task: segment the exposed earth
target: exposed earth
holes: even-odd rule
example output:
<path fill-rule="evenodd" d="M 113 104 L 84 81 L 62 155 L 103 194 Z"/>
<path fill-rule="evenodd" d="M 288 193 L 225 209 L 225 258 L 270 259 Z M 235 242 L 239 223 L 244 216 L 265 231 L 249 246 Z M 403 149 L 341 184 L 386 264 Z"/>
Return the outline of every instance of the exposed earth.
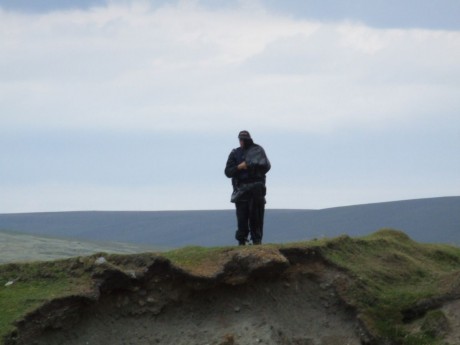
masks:
<path fill-rule="evenodd" d="M 159 344 L 205 344 L 228 345 L 234 344 L 357 345 L 367 339 L 353 309 L 341 299 L 338 287 L 347 283 L 346 275 L 330 267 L 326 268 L 321 260 L 316 260 L 313 253 L 282 253 L 277 250 L 264 249 L 259 251 L 254 249 L 245 251 L 229 250 L 226 261 L 209 266 L 206 272 L 185 272 L 170 265 L 169 261 L 160 257 L 153 259 L 145 266 L 139 263 L 122 262 L 125 267 L 133 266 L 133 270 L 123 272 L 110 266 L 121 264 L 117 262 L 103 264 L 94 276 L 98 288 L 84 296 L 72 296 L 64 299 L 52 301 L 27 317 L 19 325 L 16 338 L 11 338 L 6 344 L 69 345 L 97 344 L 101 345 L 128 344 L 136 345 Z M 301 262 L 308 257 L 308 263 Z"/>
<path fill-rule="evenodd" d="M 254 344 L 309 345 L 386 345 L 407 343 L 393 341 L 376 333 L 375 320 L 368 317 L 360 306 L 360 278 L 325 258 L 319 247 L 290 246 L 286 247 L 253 246 L 244 248 L 220 248 L 195 264 L 195 259 L 179 267 L 163 256 L 156 254 L 116 255 L 99 255 L 69 259 L 58 264 L 67 274 L 82 282 L 82 289 L 77 293 L 49 300 L 16 322 L 16 329 L 4 339 L 6 345 L 149 345 L 156 344 L 199 345 L 247 345 Z M 445 282 L 436 296 L 422 299 L 407 309 L 401 309 L 402 322 L 399 327 L 404 327 L 406 334 L 423 337 L 409 344 L 460 344 L 460 272 L 453 271 L 444 275 Z M 395 268 L 406 258 L 393 253 L 388 256 L 375 252 L 375 256 Z M 400 234 L 383 232 L 381 236 L 391 236 L 391 242 L 398 246 L 403 242 L 416 246 Z M 436 262 L 446 262 L 455 258 L 435 249 L 430 255 L 437 255 Z M 330 249 L 336 245 L 345 246 L 356 242 L 345 237 L 329 244 Z M 361 249 L 370 242 L 360 241 Z M 367 300 L 370 309 L 375 300 Z M 375 240 L 387 244 L 382 237 Z M 419 286 L 411 286 L 412 291 Z"/>

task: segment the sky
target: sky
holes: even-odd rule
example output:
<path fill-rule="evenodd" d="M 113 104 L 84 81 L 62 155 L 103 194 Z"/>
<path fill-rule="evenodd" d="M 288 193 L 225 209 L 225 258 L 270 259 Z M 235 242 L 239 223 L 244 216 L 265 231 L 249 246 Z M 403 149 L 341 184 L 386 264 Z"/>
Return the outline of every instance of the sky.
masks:
<path fill-rule="evenodd" d="M 94 210 L 189 210 L 230 209 L 231 182 L 223 173 L 230 150 L 238 146 L 237 132 L 248 129 L 257 144 L 263 145 L 273 167 L 267 176 L 267 208 L 312 209 L 409 199 L 460 195 L 460 2 L 456 0 L 322 0 L 250 0 L 138 1 L 122 0 L 46 1 L 0 0 L 0 213 Z"/>

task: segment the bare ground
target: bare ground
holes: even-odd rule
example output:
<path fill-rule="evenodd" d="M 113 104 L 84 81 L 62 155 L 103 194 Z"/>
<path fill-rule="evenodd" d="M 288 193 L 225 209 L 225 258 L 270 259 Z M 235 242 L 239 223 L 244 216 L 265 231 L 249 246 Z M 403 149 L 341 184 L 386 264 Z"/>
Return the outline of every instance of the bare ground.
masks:
<path fill-rule="evenodd" d="M 254 344 L 307 345 L 335 345 L 390 344 L 372 336 L 361 321 L 357 310 L 351 306 L 344 293 L 349 288 L 350 280 L 346 273 L 333 266 L 312 250 L 304 248 L 274 249 L 262 247 L 248 250 L 230 249 L 213 262 L 209 262 L 187 271 L 172 265 L 170 261 L 159 256 L 134 256 L 109 258 L 108 263 L 94 267 L 93 277 L 94 289 L 82 295 L 67 297 L 50 301 L 18 322 L 16 332 L 6 339 L 5 345 L 150 345 L 154 344 L 201 345 L 250 345 Z M 434 302 L 408 312 L 413 322 L 417 324 L 419 316 L 428 310 L 441 309 L 446 318 L 445 344 L 460 344 L 460 303 L 458 299 L 449 299 L 442 303 Z"/>
<path fill-rule="evenodd" d="M 444 338 L 447 344 L 460 344 L 460 300 L 456 300 L 446 303 L 441 309 L 446 317 L 448 325 L 446 334 Z"/>
<path fill-rule="evenodd" d="M 124 263 L 124 267 L 130 267 L 134 270 L 119 270 L 111 262 L 94 273 L 95 290 L 86 296 L 74 296 L 50 302 L 18 323 L 18 331 L 7 340 L 6 344 L 67 345 L 111 345 L 184 344 L 247 345 L 251 344 L 316 345 L 361 345 L 366 339 L 365 332 L 358 321 L 354 309 L 346 305 L 337 289 L 337 285 L 347 284 L 345 275 L 319 260 L 297 253 L 281 253 L 277 250 L 262 249 L 257 251 L 229 251 L 223 261 L 198 274 L 181 270 L 171 265 L 169 261 L 159 257 L 144 267 L 139 267 L 132 263 Z M 298 261 L 301 257 L 309 261 L 305 262 Z"/>
<path fill-rule="evenodd" d="M 160 286 L 153 286 L 128 293 L 119 292 L 103 298 L 97 306 L 88 310 L 78 324 L 66 330 L 52 331 L 47 332 L 34 344 L 47 345 L 67 344 L 71 345 L 84 344 L 134 344 L 138 345 L 151 344 L 239 344 L 243 345 L 256 344 L 354 345 L 360 344 L 359 332 L 353 314 L 344 307 L 331 289 L 324 288 L 307 277 L 300 276 L 287 280 L 262 280 L 238 286 L 224 286 L 198 291 L 181 291 L 173 288 L 167 292 L 169 298 L 178 299 L 162 307 L 156 304 L 157 299 L 165 298 Z"/>

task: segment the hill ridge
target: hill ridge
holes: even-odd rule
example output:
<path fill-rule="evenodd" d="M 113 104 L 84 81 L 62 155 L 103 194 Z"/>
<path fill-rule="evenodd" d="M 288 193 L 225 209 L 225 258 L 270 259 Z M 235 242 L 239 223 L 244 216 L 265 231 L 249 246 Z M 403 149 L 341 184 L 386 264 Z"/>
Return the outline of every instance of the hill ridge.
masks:
<path fill-rule="evenodd" d="M 57 237 L 68 237 L 78 239 L 96 241 L 109 241 L 146 244 L 168 247 L 180 247 L 188 245 L 199 245 L 212 246 L 233 244 L 236 225 L 234 210 L 213 210 L 211 211 L 80 211 L 30 214 L 0 214 L 0 229 Z M 460 244 L 460 197 L 441 197 L 347 206 L 316 210 L 266 209 L 264 241 L 276 243 L 337 236 L 343 233 L 347 233 L 352 236 L 361 236 L 385 227 L 400 229 L 408 233 L 412 238 L 423 242 Z"/>

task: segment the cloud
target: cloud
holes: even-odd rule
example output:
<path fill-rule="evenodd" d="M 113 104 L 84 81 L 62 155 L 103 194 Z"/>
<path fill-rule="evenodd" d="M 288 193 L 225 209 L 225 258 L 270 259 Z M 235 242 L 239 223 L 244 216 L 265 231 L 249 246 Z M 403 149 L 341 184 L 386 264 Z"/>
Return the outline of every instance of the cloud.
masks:
<path fill-rule="evenodd" d="M 192 2 L 185 1 L 153 8 L 149 3 L 112 3 L 106 6 L 80 10 L 55 11 L 43 14 L 28 14 L 0 11 L 0 119 L 3 128 L 60 128 L 205 131 L 224 131 L 242 125 L 270 130 L 303 131 L 328 131 L 345 126 L 366 126 L 377 127 L 409 122 L 419 118 L 447 116 L 460 107 L 460 31 L 402 30 L 377 29 L 353 22 L 326 23 L 280 16 L 259 6 L 253 7 L 241 5 L 220 10 L 202 7 Z"/>

